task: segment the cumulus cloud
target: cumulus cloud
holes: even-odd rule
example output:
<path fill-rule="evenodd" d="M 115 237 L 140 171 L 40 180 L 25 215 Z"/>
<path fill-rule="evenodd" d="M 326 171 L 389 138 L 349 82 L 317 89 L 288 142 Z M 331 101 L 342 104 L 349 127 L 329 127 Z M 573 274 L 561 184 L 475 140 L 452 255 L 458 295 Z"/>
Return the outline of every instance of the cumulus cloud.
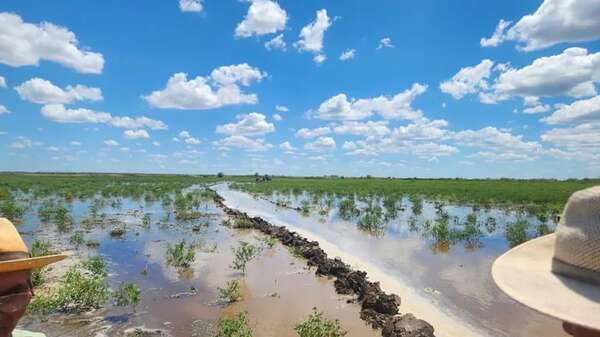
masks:
<path fill-rule="evenodd" d="M 187 144 L 192 145 L 196 145 L 201 143 L 202 142 L 198 139 L 194 137 L 186 130 L 182 130 L 178 135 L 179 136 L 172 139 L 177 142 L 181 140 Z"/>
<path fill-rule="evenodd" d="M 179 7 L 182 12 L 201 12 L 203 9 L 202 0 L 179 0 Z"/>
<path fill-rule="evenodd" d="M 104 144 L 108 146 L 114 147 L 119 146 L 119 144 L 116 140 L 110 139 L 108 139 L 104 141 Z"/>
<path fill-rule="evenodd" d="M 324 61 L 326 57 L 322 54 L 324 34 L 327 29 L 332 25 L 331 21 L 327 14 L 327 9 L 321 9 L 316 12 L 316 17 L 314 21 L 303 27 L 299 35 L 300 39 L 294 43 L 294 47 L 302 52 L 305 51 L 310 52 L 315 54 L 314 62 L 320 63 Z"/>
<path fill-rule="evenodd" d="M 538 105 L 526 108 L 522 111 L 526 114 L 537 114 L 546 112 L 550 110 L 550 105 L 546 104 L 540 104 Z"/>
<path fill-rule="evenodd" d="M 561 43 L 591 41 L 600 38 L 600 10 L 596 0 L 545 0 L 533 14 L 526 15 L 513 25 L 510 29 L 505 30 L 511 23 L 501 20 L 491 38 L 481 40 L 481 45 L 485 47 L 498 45 L 504 41 L 509 40 L 518 42 L 518 48 L 525 51 L 531 51 L 546 48 Z"/>
<path fill-rule="evenodd" d="M 155 130 L 162 130 L 167 129 L 167 125 L 161 121 L 148 118 L 144 116 L 136 117 L 129 117 L 113 116 L 109 113 L 82 108 L 74 109 L 69 109 L 61 104 L 49 104 L 42 107 L 41 112 L 44 117 L 52 121 L 60 123 L 84 123 L 105 124 L 119 128 L 132 129 L 149 128 Z"/>
<path fill-rule="evenodd" d="M 488 88 L 488 83 L 487 81 L 491 74 L 492 68 L 494 63 L 488 59 L 484 59 L 476 66 L 463 68 L 450 79 L 441 83 L 440 88 L 442 92 L 449 94 L 456 99 L 462 99 L 465 95 L 474 93 Z"/>
<path fill-rule="evenodd" d="M 124 133 L 124 137 L 128 139 L 146 139 L 151 138 L 149 134 L 146 130 L 142 129 L 137 129 L 139 130 L 125 130 Z"/>
<path fill-rule="evenodd" d="M 453 137 L 458 144 L 466 146 L 483 149 L 474 156 L 483 158 L 490 161 L 499 160 L 532 160 L 537 158 L 543 151 L 541 144 L 537 142 L 524 140 L 522 135 L 515 136 L 510 131 L 500 129 L 493 127 L 487 127 L 477 130 L 466 130 L 455 133 Z"/>
<path fill-rule="evenodd" d="M 318 152 L 332 151 L 336 149 L 336 144 L 335 140 L 331 137 L 319 137 L 319 138 L 312 142 L 310 142 L 304 145 L 304 147 L 306 150 Z"/>
<path fill-rule="evenodd" d="M 0 14 L 0 63 L 15 67 L 31 65 L 38 65 L 40 60 L 53 61 L 82 73 L 102 74 L 104 62 L 102 54 L 81 49 L 75 34 L 66 28 L 51 23 L 45 22 L 39 24 L 25 23 L 19 15 L 4 12 Z"/>
<path fill-rule="evenodd" d="M 383 136 L 387 135 L 392 131 L 387 127 L 388 121 L 369 121 L 365 122 L 351 121 L 347 121 L 342 124 L 334 127 L 333 130 L 336 134 L 349 135 L 366 136 L 364 137 L 373 136 Z"/>
<path fill-rule="evenodd" d="M 10 112 L 9 109 L 4 106 L 5 105 L 0 104 L 0 115 L 9 113 Z"/>
<path fill-rule="evenodd" d="M 579 122 L 583 122 L 600 121 L 600 96 L 596 96 L 589 99 L 580 100 L 576 101 L 569 105 L 562 105 L 548 117 L 541 119 L 548 124 L 559 124 Z"/>
<path fill-rule="evenodd" d="M 285 141 L 279 145 L 279 148 L 283 150 L 287 153 L 292 153 L 297 150 L 296 149 L 289 141 Z"/>
<path fill-rule="evenodd" d="M 39 146 L 43 145 L 43 143 L 38 141 L 34 141 L 26 137 L 22 136 L 18 136 L 15 141 L 11 143 L 10 147 L 16 149 L 22 149 L 31 148 L 35 146 Z"/>
<path fill-rule="evenodd" d="M 54 84 L 47 80 L 39 78 L 33 78 L 15 87 L 15 89 L 23 100 L 39 104 L 67 104 L 72 103 L 75 101 L 82 101 L 86 100 L 93 101 L 98 101 L 103 99 L 101 91 L 99 88 L 88 87 L 83 85 L 68 86 L 64 89 L 54 85 Z"/>
<path fill-rule="evenodd" d="M 354 58 L 356 53 L 356 49 L 347 49 L 340 55 L 339 59 L 342 61 L 344 61 L 349 60 Z"/>
<path fill-rule="evenodd" d="M 345 94 L 339 94 L 321 103 L 315 117 L 324 120 L 361 120 L 370 116 L 376 113 L 386 119 L 400 119 L 415 120 L 422 117 L 422 112 L 419 110 L 414 110 L 411 105 L 414 99 L 425 92 L 428 86 L 415 83 L 411 88 L 392 97 L 381 96 L 372 98 L 360 99 L 356 100 L 352 99 L 349 100 Z"/>
<path fill-rule="evenodd" d="M 378 45 L 376 49 L 379 50 L 379 49 L 388 48 L 393 48 L 395 47 L 392 42 L 391 38 L 387 37 L 385 37 L 380 40 Z"/>
<path fill-rule="evenodd" d="M 268 150 L 272 148 L 272 144 L 267 143 L 262 139 L 256 139 L 244 136 L 238 135 L 233 135 L 225 138 L 214 142 L 213 144 L 219 148 L 223 150 L 233 148 L 237 148 L 251 152 L 263 152 Z"/>
<path fill-rule="evenodd" d="M 285 51 L 287 46 L 286 42 L 283 40 L 284 36 L 283 34 L 279 34 L 264 44 L 265 48 L 270 51 L 272 50 L 279 49 Z"/>
<path fill-rule="evenodd" d="M 283 120 L 283 117 L 279 114 L 275 113 L 277 114 L 273 114 L 273 117 L 272 117 L 274 121 L 279 121 Z"/>
<path fill-rule="evenodd" d="M 299 129 L 296 133 L 296 137 L 304 139 L 307 139 L 314 138 L 330 134 L 332 130 L 328 127 L 318 127 L 320 128 L 311 129 L 305 128 Z"/>
<path fill-rule="evenodd" d="M 254 35 L 258 36 L 268 34 L 275 33 L 284 29 L 286 25 L 288 18 L 286 11 L 281 8 L 278 3 L 270 0 L 251 0 L 251 4 L 243 21 L 239 23 L 235 30 L 235 37 L 249 37 Z"/>
<path fill-rule="evenodd" d="M 3 76 L 0 76 L 0 88 L 5 88 L 7 87 L 6 80 Z"/>
<path fill-rule="evenodd" d="M 289 108 L 285 106 L 281 105 L 277 105 L 276 104 L 275 109 L 280 112 L 285 112 L 289 111 Z"/>
<path fill-rule="evenodd" d="M 559 128 L 555 128 L 545 132 L 541 136 L 542 141 L 553 144 L 554 145 L 566 149 L 566 152 L 575 152 L 575 156 L 582 157 L 584 153 L 591 154 L 600 157 L 600 123 L 596 122 L 591 123 L 584 123 L 573 127 Z M 563 151 L 562 155 L 565 155 L 565 151 Z"/>
<path fill-rule="evenodd" d="M 197 110 L 213 109 L 228 105 L 249 104 L 254 104 L 258 102 L 258 98 L 256 94 L 246 94 L 241 90 L 240 86 L 248 86 L 253 82 L 259 82 L 268 74 L 261 72 L 258 68 L 254 68 L 245 63 L 237 65 L 225 66 L 213 70 L 210 77 L 205 77 L 199 76 L 188 81 L 186 73 L 176 73 L 169 79 L 165 88 L 161 90 L 154 91 L 149 95 L 143 97 L 152 107 Z"/>
<path fill-rule="evenodd" d="M 236 117 L 239 122 L 216 126 L 216 132 L 232 136 L 234 135 L 253 136 L 263 135 L 275 131 L 275 127 L 274 124 L 267 122 L 264 114 L 254 112 L 247 114 L 239 115 Z"/>

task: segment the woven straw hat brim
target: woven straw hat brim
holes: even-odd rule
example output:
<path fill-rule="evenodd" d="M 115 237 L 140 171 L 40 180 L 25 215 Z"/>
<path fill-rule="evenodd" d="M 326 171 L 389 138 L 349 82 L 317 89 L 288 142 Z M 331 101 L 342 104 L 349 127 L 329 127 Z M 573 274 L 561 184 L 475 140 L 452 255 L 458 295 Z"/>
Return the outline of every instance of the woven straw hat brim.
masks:
<path fill-rule="evenodd" d="M 60 254 L 52 255 L 37 257 L 30 258 L 0 261 L 0 273 L 18 271 L 35 269 L 36 268 L 40 268 L 59 261 L 65 259 L 68 255 Z"/>
<path fill-rule="evenodd" d="M 554 274 L 551 270 L 554 251 L 555 234 L 551 234 L 524 243 L 510 250 L 498 258 L 492 266 L 492 275 L 496 283 L 502 291 L 517 301 L 541 313 L 578 325 L 600 331 L 600 286 L 590 284 L 566 277 Z"/>

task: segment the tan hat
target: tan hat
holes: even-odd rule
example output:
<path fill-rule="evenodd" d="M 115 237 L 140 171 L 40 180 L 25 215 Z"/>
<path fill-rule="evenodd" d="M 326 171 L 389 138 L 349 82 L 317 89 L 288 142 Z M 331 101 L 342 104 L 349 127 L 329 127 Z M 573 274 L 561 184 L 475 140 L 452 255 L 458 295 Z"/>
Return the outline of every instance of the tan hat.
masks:
<path fill-rule="evenodd" d="M 542 313 L 570 323 L 600 331 L 600 185 L 574 193 L 568 200 L 555 233 L 529 241 L 510 250 L 498 258 L 492 266 L 492 275 L 500 289 L 519 302 Z"/>
<path fill-rule="evenodd" d="M 58 261 L 62 260 L 68 256 L 61 254 L 36 257 L 29 257 L 28 250 L 20 235 L 12 223 L 7 218 L 0 218 L 0 273 L 34 269 L 35 268 L 39 268 Z"/>

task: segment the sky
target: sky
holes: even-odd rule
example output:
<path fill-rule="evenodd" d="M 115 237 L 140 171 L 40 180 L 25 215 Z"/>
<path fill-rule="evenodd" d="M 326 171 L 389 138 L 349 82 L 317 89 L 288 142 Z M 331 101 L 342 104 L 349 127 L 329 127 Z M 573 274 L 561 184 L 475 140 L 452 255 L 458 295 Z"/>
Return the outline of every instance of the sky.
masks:
<path fill-rule="evenodd" d="M 0 171 L 194 173 L 367 176 L 497 178 L 600 178 L 600 2 L 596 0 L 416 1 L 238 0 L 134 0 L 74 1 L 3 0 L 0 4 Z"/>

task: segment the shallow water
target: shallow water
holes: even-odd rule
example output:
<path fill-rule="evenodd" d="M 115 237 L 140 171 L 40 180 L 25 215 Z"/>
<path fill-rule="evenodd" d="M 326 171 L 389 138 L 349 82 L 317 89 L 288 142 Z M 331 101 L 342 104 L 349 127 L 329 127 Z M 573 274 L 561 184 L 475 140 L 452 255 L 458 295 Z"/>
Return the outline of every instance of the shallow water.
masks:
<path fill-rule="evenodd" d="M 106 307 L 91 313 L 79 315 L 56 314 L 44 317 L 26 316 L 20 323 L 20 327 L 34 331 L 44 331 L 48 337 L 120 336 L 127 328 L 141 326 L 167 330 L 173 337 L 210 336 L 218 317 L 247 309 L 251 325 L 257 337 L 280 336 L 296 336 L 292 326 L 308 316 L 314 305 L 331 317 L 339 319 L 345 329 L 349 330 L 348 336 L 378 336 L 379 333 L 366 326 L 359 318 L 359 305 L 346 303 L 347 298 L 335 295 L 333 280 L 315 277 L 314 271 L 306 268 L 304 262 L 294 257 L 280 243 L 271 248 L 264 246 L 259 256 L 249 263 L 245 276 L 231 269 L 232 251 L 241 240 L 261 245 L 259 232 L 233 230 L 219 225 L 226 215 L 209 200 L 199 208 L 205 215 L 195 220 L 175 221 L 173 215 L 169 217 L 160 202 L 147 202 L 142 200 L 122 199 L 118 208 L 112 208 L 110 201 L 98 209 L 98 214 L 105 213 L 106 223 L 87 226 L 80 224 L 89 215 L 92 200 L 74 201 L 68 205 L 75 224 L 68 232 L 60 232 L 54 224 L 41 222 L 37 215 L 39 201 L 30 203 L 28 211 L 18 228 L 29 245 L 35 240 L 47 241 L 58 251 L 70 251 L 74 255 L 47 272 L 48 280 L 55 280 L 72 265 L 88 256 L 101 255 L 107 261 L 108 281 L 114 290 L 123 282 L 135 282 L 142 291 L 142 299 L 135 312 L 130 308 L 117 307 L 108 302 Z M 183 239 L 197 244 L 196 258 L 190 268 L 183 272 L 166 264 L 166 250 L 169 243 L 176 243 Z M 242 280 L 243 300 L 232 305 L 226 305 L 218 300 L 217 287 L 223 287 L 226 282 L 235 279 Z M 97 240 L 101 244 L 96 250 L 82 246 L 75 248 L 69 241 L 70 234 L 79 230 L 84 231 L 86 240 Z M 112 222 L 124 225 L 127 231 L 121 238 L 110 237 Z M 147 227 L 142 221 L 143 214 L 151 214 L 151 224 Z"/>
<path fill-rule="evenodd" d="M 273 203 L 280 195 L 267 200 L 229 189 L 227 185 L 219 184 L 214 189 L 226 199 L 227 206 L 246 212 L 252 216 L 259 216 L 272 223 L 300 229 L 335 244 L 339 249 L 377 267 L 393 278 L 400 279 L 429 301 L 480 331 L 482 335 L 523 337 L 544 336 L 566 336 L 562 330 L 560 322 L 537 313 L 517 303 L 506 296 L 496 287 L 491 277 L 491 266 L 494 260 L 510 248 L 504 236 L 504 226 L 526 215 L 494 208 L 475 212 L 481 220 L 493 216 L 498 223 L 493 230 L 482 230 L 483 234 L 476 242 L 462 242 L 452 245 L 441 246 L 410 224 L 410 202 L 403 201 L 404 210 L 394 219 L 390 220 L 377 235 L 360 230 L 355 222 L 343 220 L 334 210 L 320 216 L 314 212 L 307 216 L 296 210 L 277 206 Z M 472 207 L 451 205 L 443 207 L 451 218 L 457 217 L 457 227 L 473 212 Z M 419 217 L 421 223 L 436 218 L 434 203 L 424 202 L 422 213 Z M 285 196 L 295 207 L 307 196 L 296 198 Z M 531 216 L 526 219 L 535 225 L 537 220 Z M 554 224 L 550 222 L 548 227 L 553 228 Z"/>

